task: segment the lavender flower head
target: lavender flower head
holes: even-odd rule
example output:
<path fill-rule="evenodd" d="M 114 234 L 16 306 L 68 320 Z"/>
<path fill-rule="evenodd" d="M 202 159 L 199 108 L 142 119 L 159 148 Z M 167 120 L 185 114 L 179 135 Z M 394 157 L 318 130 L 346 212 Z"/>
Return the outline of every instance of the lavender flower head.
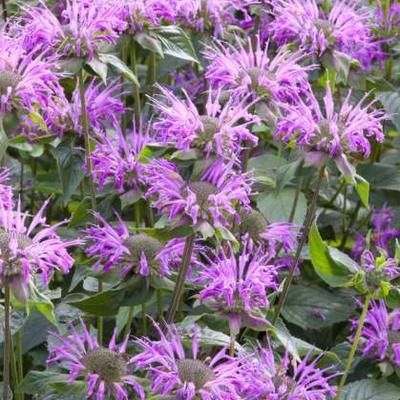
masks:
<path fill-rule="evenodd" d="M 25 48 L 31 49 L 37 46 L 43 46 L 65 56 L 93 59 L 103 45 L 115 44 L 121 33 L 128 25 L 120 18 L 121 6 L 118 2 L 107 2 L 99 0 L 67 0 L 65 9 L 61 12 L 61 22 L 43 3 L 38 7 L 26 7 L 25 12 L 24 25 L 21 32 L 24 36 L 24 44 Z"/>
<path fill-rule="evenodd" d="M 290 359 L 288 352 L 286 351 L 283 358 L 278 362 L 275 358 L 273 350 L 268 340 L 267 346 L 264 348 L 259 345 L 253 357 L 244 356 L 242 370 L 246 381 L 248 385 L 243 394 L 242 399 L 247 400 L 267 399 L 276 400 L 325 400 L 331 395 L 333 399 L 335 395 L 335 388 L 331 385 L 330 381 L 336 375 L 327 375 L 329 368 L 322 369 L 317 366 L 319 358 L 312 360 L 310 354 L 298 362 Z"/>
<path fill-rule="evenodd" d="M 243 325 L 256 327 L 268 324 L 263 315 L 269 307 L 268 292 L 278 289 L 278 271 L 280 267 L 274 264 L 270 253 L 261 245 L 257 245 L 246 235 L 241 239 L 242 247 L 237 255 L 229 242 L 228 250 L 222 249 L 211 258 L 207 258 L 207 262 L 202 265 L 201 272 L 195 282 L 203 287 L 199 291 L 200 300 L 214 311 L 218 312 L 229 320 L 231 332 L 237 334 Z"/>
<path fill-rule="evenodd" d="M 284 109 L 284 114 L 278 123 L 275 138 L 279 138 L 286 143 L 297 144 L 300 149 L 306 151 L 306 162 L 312 165 L 323 163 L 329 157 L 335 160 L 337 166 L 344 175 L 353 177 L 354 173 L 353 168 L 346 156 L 357 153 L 367 158 L 371 152 L 371 146 L 370 142 L 372 138 L 379 142 L 384 140 L 383 128 L 381 122 L 388 118 L 384 112 L 373 108 L 376 101 L 366 103 L 367 94 L 355 105 L 350 104 L 351 90 L 347 95 L 339 110 L 335 111 L 333 96 L 328 82 L 322 108 L 313 94 L 311 93 L 306 102 L 301 100 L 295 105 L 282 104 L 280 108 Z"/>
<path fill-rule="evenodd" d="M 62 241 L 56 232 L 58 227 L 62 225 L 67 221 L 63 221 L 51 226 L 47 225 L 43 214 L 48 202 L 47 200 L 28 225 L 26 223 L 30 215 L 21 211 L 21 205 L 19 201 L 16 210 L 6 208 L 0 203 L 0 279 L 3 284 L 6 279 L 10 284 L 16 297 L 22 301 L 26 301 L 29 295 L 28 287 L 32 280 L 34 274 L 40 273 L 44 286 L 48 283 L 54 270 L 60 270 L 64 273 L 68 273 L 74 264 L 74 259 L 68 254 L 67 249 L 72 246 L 82 244 L 82 240 Z"/>
<path fill-rule="evenodd" d="M 7 185 L 6 183 L 9 179 L 10 173 L 8 169 L 4 168 L 0 173 L 0 202 L 5 210 L 14 208 L 14 205 L 13 194 L 11 186 Z"/>
<path fill-rule="evenodd" d="M 250 142 L 252 146 L 257 144 L 258 138 L 250 132 L 249 125 L 259 122 L 259 118 L 250 114 L 245 104 L 246 98 L 241 102 L 237 103 L 233 97 L 221 107 L 221 89 L 217 89 L 215 92 L 210 89 L 205 109 L 205 114 L 200 114 L 195 105 L 184 90 L 185 99 L 181 100 L 168 90 L 158 86 L 164 99 L 153 99 L 153 103 L 156 109 L 160 114 L 153 126 L 161 143 L 174 145 L 177 149 L 186 150 L 197 148 L 204 150 L 207 156 L 213 153 L 228 159 L 236 158 L 242 149 L 245 141 Z"/>
<path fill-rule="evenodd" d="M 249 210 L 250 201 L 249 197 L 253 194 L 251 186 L 253 182 L 252 173 L 238 174 L 233 168 L 233 162 L 227 163 L 220 161 L 215 162 L 205 170 L 199 180 L 191 181 L 185 181 L 180 174 L 175 164 L 166 160 L 154 160 L 146 169 L 146 183 L 150 186 L 145 195 L 150 200 L 153 207 L 157 208 L 160 213 L 167 216 L 171 220 L 176 219 L 178 223 L 189 222 L 196 225 L 206 220 L 216 226 L 228 226 L 231 220 L 240 221 L 240 217 L 236 209 L 237 205 Z"/>
<path fill-rule="evenodd" d="M 364 357 L 381 361 L 387 360 L 393 363 L 395 366 L 400 367 L 400 310 L 395 310 L 389 313 L 383 300 L 376 301 L 372 300 L 370 308 L 367 314 L 361 336 L 361 350 Z M 353 329 L 356 330 L 359 323 L 358 320 L 353 321 Z"/>
<path fill-rule="evenodd" d="M 139 186 L 143 183 L 143 177 L 145 166 L 139 161 L 140 153 L 146 145 L 152 141 L 149 132 L 149 126 L 145 129 L 141 123 L 138 129 L 134 127 L 133 130 L 128 131 L 125 138 L 120 129 L 116 130 L 116 137 L 110 137 L 105 133 L 97 137 L 96 142 L 96 146 L 90 155 L 92 162 L 92 176 L 94 181 L 98 183 L 99 189 L 103 189 L 105 183 L 111 181 L 119 192 L 123 192 L 127 187 L 139 190 Z"/>
<path fill-rule="evenodd" d="M 128 400 L 131 396 L 132 390 L 141 400 L 145 400 L 145 394 L 143 389 L 130 372 L 132 362 L 126 352 L 128 341 L 128 336 L 126 336 L 124 341 L 119 346 L 116 342 L 117 333 L 116 329 L 107 347 L 101 346 L 93 335 L 90 334 L 85 324 L 81 320 L 81 334 L 72 326 L 70 335 L 65 337 L 51 332 L 57 343 L 49 342 L 49 348 L 50 354 L 48 360 L 48 365 L 58 364 L 69 372 L 68 382 L 71 383 L 80 378 L 84 378 L 87 383 L 87 398 L 99 400 L 105 400 L 113 398 L 117 400 Z"/>
<path fill-rule="evenodd" d="M 272 13 L 275 18 L 267 28 L 271 36 L 280 46 L 289 42 L 295 42 L 313 55 L 321 57 L 327 53 L 331 54 L 335 51 L 339 51 L 351 58 L 364 62 L 359 56 L 359 52 L 363 51 L 364 56 L 369 53 L 372 58 L 376 52 L 376 45 L 373 40 L 372 29 L 372 15 L 366 7 L 362 7 L 358 1 L 338 0 L 334 2 L 332 7 L 327 14 L 319 8 L 317 0 L 275 0 L 270 2 L 272 6 Z M 368 60 L 364 61 L 369 64 Z"/>
<path fill-rule="evenodd" d="M 165 335 L 156 323 L 154 324 L 160 338 L 160 341 L 153 341 L 148 338 L 137 339 L 135 343 L 141 348 L 141 352 L 131 360 L 138 368 L 147 370 L 150 374 L 152 394 L 157 394 L 164 398 L 169 398 L 179 400 L 193 400 L 197 398 L 204 400 L 239 400 L 238 389 L 240 378 L 240 372 L 237 361 L 227 355 L 224 348 L 210 359 L 203 360 L 199 358 L 199 346 L 196 326 L 193 331 L 191 354 L 187 354 L 183 346 L 181 336 L 174 326 L 168 326 Z"/>
<path fill-rule="evenodd" d="M 240 223 L 239 228 L 242 235 L 248 234 L 255 242 L 261 241 L 267 246 L 268 250 L 272 255 L 276 255 L 278 249 L 281 248 L 284 252 L 289 253 L 295 250 L 298 240 L 300 226 L 287 222 L 278 222 L 269 224 L 263 214 L 256 210 L 252 209 L 240 213 Z"/>
<path fill-rule="evenodd" d="M 0 31 L 0 114 L 16 110 L 20 111 L 22 129 L 28 131 L 33 128 L 38 128 L 45 130 L 62 126 L 67 115 L 68 109 L 68 103 L 58 79 L 64 76 L 58 71 L 58 67 L 54 60 L 45 57 L 36 50 L 27 52 L 22 48 L 20 40 L 7 36 L 4 31 Z"/>
<path fill-rule="evenodd" d="M 102 268 L 104 272 L 108 272 L 112 268 L 118 266 L 122 266 L 121 275 L 123 278 L 130 272 L 136 273 L 142 276 L 146 277 L 153 273 L 162 276 L 170 274 L 170 267 L 174 267 L 181 260 L 184 250 L 185 239 L 174 239 L 164 244 L 159 240 L 144 233 L 139 233 L 131 234 L 126 225 L 117 214 L 118 225 L 114 227 L 98 214 L 95 214 L 99 224 L 90 226 L 86 231 L 86 236 L 87 240 L 90 244 L 86 251 L 89 257 L 99 256 L 94 265 L 94 269 Z M 193 261 L 196 262 L 195 252 L 202 248 L 196 243 L 194 253 L 192 257 Z"/>
<path fill-rule="evenodd" d="M 313 68 L 312 66 L 304 67 L 298 64 L 304 59 L 304 54 L 300 52 L 291 52 L 283 46 L 273 58 L 269 55 L 269 46 L 267 45 L 262 50 L 259 37 L 254 52 L 251 40 L 249 37 L 246 48 L 236 36 L 236 46 L 217 41 L 215 45 L 206 49 L 204 56 L 210 63 L 207 68 L 206 75 L 212 85 L 220 86 L 228 90 L 231 95 L 246 98 L 250 92 L 253 99 L 261 98 L 270 100 L 273 102 L 278 101 L 296 103 L 299 96 L 311 90 L 307 77 L 307 72 Z"/>
<path fill-rule="evenodd" d="M 395 239 L 400 237 L 400 232 L 393 225 L 394 212 L 389 208 L 385 206 L 379 209 L 377 208 L 373 209 L 372 220 L 372 227 L 371 234 L 366 237 L 370 238 L 368 243 L 365 235 L 357 234 L 356 240 L 352 250 L 352 253 L 358 260 L 367 245 L 375 253 L 381 249 L 385 251 L 388 255 L 393 255 L 393 250 Z"/>
<path fill-rule="evenodd" d="M 112 127 L 119 130 L 119 124 L 118 117 L 125 113 L 124 105 L 121 99 L 125 93 L 122 89 L 122 85 L 112 82 L 105 87 L 101 82 L 96 82 L 96 79 L 92 79 L 89 84 L 85 89 L 86 110 L 90 126 L 96 134 L 104 133 L 107 128 Z M 82 130 L 81 119 L 82 115 L 81 110 L 81 101 L 78 85 L 72 96 L 72 100 L 70 110 L 70 115 L 72 120 L 73 128 L 78 133 L 82 134 Z"/>

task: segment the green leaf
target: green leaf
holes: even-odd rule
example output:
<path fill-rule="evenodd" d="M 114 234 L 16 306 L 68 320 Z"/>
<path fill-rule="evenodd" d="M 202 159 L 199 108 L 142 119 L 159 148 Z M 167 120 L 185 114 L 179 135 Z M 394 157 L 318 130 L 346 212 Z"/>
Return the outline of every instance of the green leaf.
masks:
<path fill-rule="evenodd" d="M 79 186 L 84 176 L 84 157 L 82 153 L 76 149 L 72 147 L 72 143 L 67 140 L 65 140 L 56 147 L 52 152 L 57 162 L 59 176 L 62 188 L 64 202 L 68 202 L 75 191 Z"/>
<path fill-rule="evenodd" d="M 283 317 L 289 322 L 299 326 L 305 329 L 318 329 L 331 326 L 335 323 L 347 320 L 355 308 L 354 302 L 351 298 L 340 293 L 336 294 L 322 288 L 315 286 L 310 286 L 292 285 L 289 291 L 287 300 L 282 311 Z"/>
<path fill-rule="evenodd" d="M 162 58 L 164 57 L 164 53 L 162 47 L 162 45 L 158 39 L 145 32 L 139 32 L 134 35 L 134 38 L 143 48 L 155 53 L 159 54 Z"/>
<path fill-rule="evenodd" d="M 399 112 L 400 108 L 400 91 L 390 91 L 386 92 L 376 92 L 376 96 L 382 104 L 385 110 L 390 116 L 393 123 L 396 127 L 399 132 L 400 130 L 400 116 Z"/>
<path fill-rule="evenodd" d="M 127 192 L 123 194 L 120 196 L 121 204 L 121 209 L 123 210 L 127 207 L 139 201 L 141 197 L 141 193 L 138 190 L 132 189 Z"/>
<path fill-rule="evenodd" d="M 107 70 L 108 72 L 107 64 L 103 62 L 96 58 L 94 58 L 91 60 L 86 62 L 89 67 L 100 77 L 105 85 L 107 84 Z"/>
<path fill-rule="evenodd" d="M 80 202 L 76 208 L 72 213 L 72 216 L 70 221 L 68 225 L 69 228 L 76 228 L 76 227 L 84 225 L 89 220 L 90 214 L 90 209 L 91 203 L 90 199 L 87 197 Z"/>
<path fill-rule="evenodd" d="M 343 391 L 340 396 L 339 400 L 400 400 L 400 388 L 384 380 L 364 379 L 359 381 L 353 382 L 344 386 Z"/>
<path fill-rule="evenodd" d="M 348 267 L 344 266 L 341 264 L 337 264 L 332 260 L 332 254 L 330 258 L 328 251 L 328 247 L 321 237 L 316 224 L 315 221 L 311 228 L 309 236 L 309 252 L 314 269 L 321 279 L 331 286 L 336 287 L 349 286 L 352 280 L 353 276 Z M 341 257 L 334 251 L 330 250 L 337 259 Z"/>
<path fill-rule="evenodd" d="M 355 175 L 356 183 L 355 187 L 358 194 L 364 206 L 368 209 L 369 209 L 369 198 L 370 186 L 367 180 L 366 180 L 362 177 L 359 175 Z"/>
<path fill-rule="evenodd" d="M 176 26 L 167 25 L 169 26 L 163 26 L 151 28 L 151 35 L 159 41 L 162 47 L 163 53 L 179 59 L 191 62 L 199 63 L 192 43 L 188 35 L 180 28 Z"/>
<path fill-rule="evenodd" d="M 136 76 L 128 66 L 121 60 L 116 56 L 112 54 L 105 54 L 101 53 L 103 54 L 99 54 L 99 60 L 104 63 L 110 65 L 115 68 L 118 72 L 122 73 L 125 77 L 133 82 L 136 86 L 140 86 L 139 82 Z"/>
<path fill-rule="evenodd" d="M 54 325 L 58 325 L 55 316 L 54 309 L 54 305 L 49 297 L 39 291 L 33 283 L 31 283 L 30 286 L 31 295 L 28 301 L 28 306 L 29 310 L 35 309 L 46 317 L 47 320 Z"/>
<path fill-rule="evenodd" d="M 28 118 L 35 124 L 39 126 L 43 131 L 47 132 L 47 126 L 44 120 L 41 115 L 37 112 L 36 112 L 33 111 L 28 114 Z"/>
<path fill-rule="evenodd" d="M 256 201 L 257 203 L 257 207 L 270 223 L 277 222 L 288 221 L 293 205 L 293 200 L 295 197 L 295 189 L 291 188 L 284 188 L 279 193 L 273 192 L 265 192 L 258 196 Z M 302 224 L 307 208 L 307 203 L 304 194 L 300 192 L 293 222 L 297 224 Z"/>
<path fill-rule="evenodd" d="M 395 165 L 380 163 L 376 163 L 372 164 L 363 164 L 358 167 L 358 172 L 364 179 L 368 181 L 373 190 L 383 190 L 400 191 L 400 169 Z"/>

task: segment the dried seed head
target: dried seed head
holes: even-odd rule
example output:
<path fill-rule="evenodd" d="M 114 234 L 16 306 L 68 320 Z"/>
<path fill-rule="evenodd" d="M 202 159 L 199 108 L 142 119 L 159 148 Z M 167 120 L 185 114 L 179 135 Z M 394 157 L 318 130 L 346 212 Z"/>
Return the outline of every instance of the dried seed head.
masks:
<path fill-rule="evenodd" d="M 207 182 L 196 181 L 188 183 L 188 187 L 196 196 L 197 202 L 201 209 L 206 210 L 207 210 L 209 201 L 209 197 L 210 195 L 214 195 L 218 193 L 218 189 L 213 185 Z"/>
<path fill-rule="evenodd" d="M 257 239 L 260 234 L 266 231 L 268 226 L 268 223 L 265 217 L 259 212 L 255 210 L 252 210 L 249 212 L 244 211 L 240 213 L 240 221 L 241 219 L 240 228 L 240 233 L 244 234 L 248 233 L 252 239 Z"/>
<path fill-rule="evenodd" d="M 100 379 L 108 383 L 120 382 L 122 377 L 127 374 L 127 365 L 122 355 L 115 352 L 106 348 L 100 348 L 95 350 L 91 351 L 84 357 L 83 362 L 87 369 L 90 373 L 94 373 L 99 375 Z"/>
<path fill-rule="evenodd" d="M 189 359 L 177 360 L 179 378 L 182 382 L 193 383 L 195 386 L 196 390 L 203 388 L 206 383 L 211 380 L 215 379 L 215 374 L 210 367 L 203 362 L 199 360 Z"/>
<path fill-rule="evenodd" d="M 18 84 L 22 79 L 19 75 L 11 71 L 3 70 L 4 71 L 0 71 L 0 92 L 1 90 L 5 91 L 6 90 L 10 87 L 14 90 Z"/>
<path fill-rule="evenodd" d="M 141 234 L 132 235 L 126 240 L 124 244 L 129 250 L 131 254 L 133 263 L 139 264 L 142 254 L 144 254 L 149 263 L 153 262 L 158 254 L 163 248 L 162 243 L 158 240 L 144 233 L 139 233 Z"/>

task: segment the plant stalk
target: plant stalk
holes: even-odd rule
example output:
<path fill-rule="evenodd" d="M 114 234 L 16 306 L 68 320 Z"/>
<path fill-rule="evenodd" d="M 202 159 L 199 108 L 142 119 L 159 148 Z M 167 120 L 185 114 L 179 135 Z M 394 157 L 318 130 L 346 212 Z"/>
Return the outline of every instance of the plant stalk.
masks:
<path fill-rule="evenodd" d="M 7 11 L 6 0 L 2 0 L 2 9 L 3 19 L 5 23 L 7 20 Z"/>
<path fill-rule="evenodd" d="M 363 306 L 362 311 L 356 333 L 348 358 L 346 362 L 345 369 L 343 374 L 340 380 L 338 388 L 336 393 L 335 400 L 338 400 L 340 396 L 347 379 L 355 354 L 357 350 L 362 331 L 364 325 L 370 302 L 372 298 L 372 292 L 368 292 L 365 299 Z"/>
<path fill-rule="evenodd" d="M 137 130 L 140 125 L 141 106 L 140 91 L 139 87 L 133 83 L 133 93 L 132 93 L 134 101 L 134 113 L 135 117 L 134 119 Z M 132 72 L 136 75 L 134 76 L 138 76 L 137 71 L 137 57 L 136 46 L 134 40 L 132 40 L 131 43 L 131 66 Z"/>
<path fill-rule="evenodd" d="M 9 282 L 5 278 L 4 285 L 4 291 L 5 295 L 4 304 L 4 345 L 3 368 L 3 400 L 9 400 L 9 393 L 10 371 L 10 346 L 11 342 L 10 321 L 10 311 L 11 303 L 10 305 L 11 294 Z"/>
<path fill-rule="evenodd" d="M 321 184 L 324 175 L 325 169 L 323 165 L 319 171 L 319 175 L 316 184 L 314 192 L 304 220 L 302 233 L 301 238 L 297 247 L 294 259 L 290 268 L 289 273 L 284 285 L 283 290 L 281 295 L 273 317 L 272 324 L 275 325 L 279 317 L 281 311 L 286 301 L 289 289 L 294 277 L 295 271 L 298 265 L 300 258 L 302 250 L 308 237 L 309 232 L 315 216 L 317 206 L 317 202 Z"/>
<path fill-rule="evenodd" d="M 186 279 L 188 267 L 190 262 L 195 238 L 194 233 L 192 235 L 186 238 L 184 253 L 181 264 L 174 290 L 171 303 L 167 315 L 166 322 L 169 324 L 173 322 L 182 296 Z"/>

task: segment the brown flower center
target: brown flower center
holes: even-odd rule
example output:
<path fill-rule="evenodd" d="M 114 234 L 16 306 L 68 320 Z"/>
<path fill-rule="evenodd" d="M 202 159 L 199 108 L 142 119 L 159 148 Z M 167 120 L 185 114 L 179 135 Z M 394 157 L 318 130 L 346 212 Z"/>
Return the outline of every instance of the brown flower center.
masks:
<path fill-rule="evenodd" d="M 124 244 L 129 250 L 132 258 L 131 261 L 136 264 L 139 264 L 142 254 L 144 254 L 149 263 L 154 262 L 158 254 L 163 248 L 162 243 L 158 240 L 144 233 L 140 233 L 129 237 Z"/>
<path fill-rule="evenodd" d="M 194 182 L 190 182 L 187 187 L 196 195 L 197 202 L 200 207 L 203 211 L 207 211 L 207 210 L 209 203 L 209 197 L 210 195 L 214 195 L 218 193 L 218 188 L 213 185 L 207 182 L 195 181 Z"/>
<path fill-rule="evenodd" d="M 177 360 L 178 370 L 178 374 L 181 381 L 189 383 L 190 382 L 195 385 L 196 390 L 203 388 L 206 383 L 211 380 L 215 379 L 215 374 L 212 369 L 203 362 L 198 360 L 190 359 Z"/>
<path fill-rule="evenodd" d="M 86 367 L 89 373 L 98 374 L 100 379 L 108 383 L 119 382 L 123 376 L 127 374 L 127 366 L 125 361 L 122 355 L 115 352 L 106 348 L 101 348 L 94 350 L 87 353 L 83 360 L 83 363 Z"/>
<path fill-rule="evenodd" d="M 240 213 L 241 224 L 240 222 L 240 231 L 243 235 L 247 233 L 254 239 L 258 239 L 259 235 L 267 230 L 268 223 L 265 217 L 258 210 L 252 210 L 249 212 L 244 211 Z"/>

